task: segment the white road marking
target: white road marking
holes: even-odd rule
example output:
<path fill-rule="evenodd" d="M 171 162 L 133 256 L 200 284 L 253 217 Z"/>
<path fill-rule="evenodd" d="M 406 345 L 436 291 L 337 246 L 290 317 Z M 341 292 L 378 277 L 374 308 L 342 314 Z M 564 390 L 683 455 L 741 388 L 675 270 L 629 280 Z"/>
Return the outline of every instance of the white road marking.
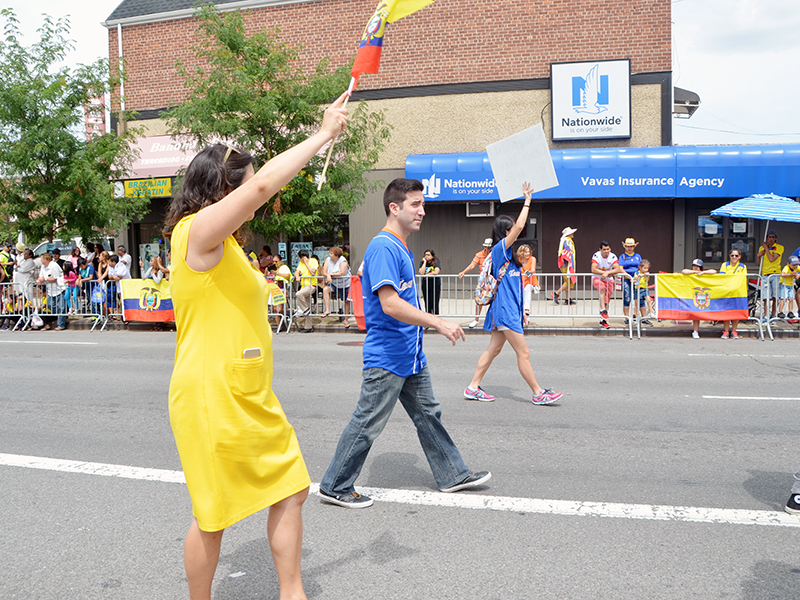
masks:
<path fill-rule="evenodd" d="M 88 462 L 9 454 L 0 454 L 0 465 L 74 473 L 164 482 L 169 483 L 185 483 L 183 471 L 177 471 Z"/>
<path fill-rule="evenodd" d="M 77 342 L 57 341 L 17 340 L 0 340 L 0 343 L 13 344 L 37 344 L 60 345 L 98 345 L 100 342 Z"/>
<path fill-rule="evenodd" d="M 769 355 L 747 354 L 738 354 L 716 353 L 690 353 L 686 356 L 693 357 L 707 357 L 707 356 L 728 358 L 729 357 L 745 357 L 768 358 L 800 358 L 796 355 Z"/>
<path fill-rule="evenodd" d="M 696 507 L 590 502 L 521 498 L 481 495 L 476 493 L 447 494 L 438 492 L 359 487 L 360 492 L 378 501 L 404 504 L 516 512 L 570 516 L 617 518 L 644 520 L 712 523 L 721 524 L 774 526 L 800 528 L 800 517 L 774 511 L 708 508 Z M 176 471 L 8 454 L 0 454 L 0 466 L 7 466 L 40 469 L 73 473 L 186 484 L 182 471 Z M 311 484 L 310 492 L 319 496 L 319 484 Z"/>
<path fill-rule="evenodd" d="M 753 397 L 731 396 L 717 396 L 705 395 L 701 398 L 706 399 L 738 400 L 761 400 L 784 401 L 800 401 L 800 397 Z"/>

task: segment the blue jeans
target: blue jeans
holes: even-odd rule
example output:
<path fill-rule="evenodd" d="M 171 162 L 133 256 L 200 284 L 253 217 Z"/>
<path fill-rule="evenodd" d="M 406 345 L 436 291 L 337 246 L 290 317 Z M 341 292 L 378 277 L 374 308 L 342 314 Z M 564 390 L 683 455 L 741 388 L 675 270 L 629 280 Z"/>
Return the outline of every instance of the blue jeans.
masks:
<path fill-rule="evenodd" d="M 639 299 L 639 307 L 645 307 L 646 301 L 647 290 L 632 289 L 632 280 L 625 278 L 622 279 L 623 291 L 623 307 L 627 307 L 630 306 L 632 299 L 636 294 L 640 294 Z"/>
<path fill-rule="evenodd" d="M 66 314 L 67 310 L 67 304 L 64 291 L 56 296 L 48 296 L 48 306 L 53 314 L 57 316 L 57 326 L 62 328 L 66 327 L 67 318 Z"/>
<path fill-rule="evenodd" d="M 427 365 L 419 374 L 403 378 L 381 368 L 369 368 L 364 370 L 360 399 L 351 420 L 343 432 L 330 465 L 320 484 L 320 489 L 328 495 L 348 495 L 354 491 L 354 486 L 373 443 L 387 423 L 398 398 L 415 425 L 420 443 L 427 459 L 438 487 L 442 489 L 457 484 L 469 475 L 470 471 L 441 421 L 441 407 L 433 392 Z"/>

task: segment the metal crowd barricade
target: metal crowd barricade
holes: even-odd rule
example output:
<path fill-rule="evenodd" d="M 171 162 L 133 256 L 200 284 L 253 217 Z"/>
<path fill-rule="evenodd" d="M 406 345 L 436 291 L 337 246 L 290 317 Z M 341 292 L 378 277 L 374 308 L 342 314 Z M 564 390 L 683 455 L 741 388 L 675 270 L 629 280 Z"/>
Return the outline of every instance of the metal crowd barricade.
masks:
<path fill-rule="evenodd" d="M 329 301 L 330 315 L 339 316 L 342 320 L 354 317 L 353 304 L 349 299 L 349 287 L 343 298 L 339 298 L 339 294 L 331 289 Z M 316 281 L 315 289 L 312 294 L 310 305 L 310 316 L 321 317 L 324 313 L 324 305 L 325 285 L 323 276 L 316 276 L 312 278 Z M 287 295 L 287 304 L 291 313 L 291 318 L 289 324 L 290 328 L 291 322 L 304 317 L 297 302 L 297 293 L 300 289 L 300 283 L 296 281 L 292 281 L 288 287 L 290 292 Z M 303 277 L 303 279 L 309 279 L 309 277 Z"/>
<path fill-rule="evenodd" d="M 529 319 L 566 318 L 596 319 L 600 327 L 600 292 L 592 284 L 592 277 L 597 277 L 590 273 L 579 273 L 566 275 L 561 272 L 538 274 L 539 288 L 538 293 L 532 293 Z M 416 278 L 421 297 L 420 304 L 423 310 L 436 314 L 436 304 L 438 304 L 438 315 L 454 318 L 474 318 L 476 310 L 474 299 L 474 291 L 480 275 L 471 274 L 459 279 L 457 275 L 441 275 L 435 276 L 423 275 Z M 625 318 L 622 312 L 622 274 L 615 277 L 614 292 L 608 302 L 609 319 Z M 560 294 L 558 304 L 554 300 L 553 293 L 560 288 L 566 277 L 575 277 L 575 285 Z M 627 325 L 629 336 L 632 340 L 634 333 L 634 319 L 629 319 Z M 440 282 L 438 296 L 431 292 L 436 289 L 434 277 L 439 278 Z M 431 308 L 426 303 L 426 299 L 430 300 Z M 639 329 L 636 336 L 640 337 Z"/>
<path fill-rule="evenodd" d="M 15 330 L 24 328 L 27 322 L 26 297 L 30 295 L 30 285 L 26 286 L 29 288 L 27 296 L 22 283 L 5 282 L 0 285 L 0 327 L 4 330 Z"/>

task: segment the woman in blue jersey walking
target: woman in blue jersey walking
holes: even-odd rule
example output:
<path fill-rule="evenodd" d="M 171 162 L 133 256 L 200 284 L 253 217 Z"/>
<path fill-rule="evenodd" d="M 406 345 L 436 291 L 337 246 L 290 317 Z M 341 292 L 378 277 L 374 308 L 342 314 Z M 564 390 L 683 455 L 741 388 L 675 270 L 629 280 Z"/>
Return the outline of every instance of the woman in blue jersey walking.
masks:
<path fill-rule="evenodd" d="M 471 382 L 464 392 L 465 399 L 489 402 L 495 398 L 480 388 L 480 383 L 495 358 L 501 351 L 505 343 L 509 343 L 515 352 L 520 373 L 532 391 L 532 404 L 549 404 L 561 398 L 563 394 L 542 388 L 537 381 L 530 362 L 530 351 L 526 343 L 523 332 L 523 326 L 527 325 L 527 318 L 524 314 L 520 263 L 512 247 L 525 226 L 530 206 L 532 190 L 529 183 L 525 181 L 523 185 L 524 205 L 515 223 L 508 215 L 502 215 L 496 218 L 493 228 L 493 246 L 491 251 L 492 275 L 496 278 L 500 277 L 501 268 L 507 263 L 506 271 L 499 281 L 495 298 L 488 309 L 484 324 L 484 330 L 491 332 L 490 344 L 486 351 L 481 355 Z"/>

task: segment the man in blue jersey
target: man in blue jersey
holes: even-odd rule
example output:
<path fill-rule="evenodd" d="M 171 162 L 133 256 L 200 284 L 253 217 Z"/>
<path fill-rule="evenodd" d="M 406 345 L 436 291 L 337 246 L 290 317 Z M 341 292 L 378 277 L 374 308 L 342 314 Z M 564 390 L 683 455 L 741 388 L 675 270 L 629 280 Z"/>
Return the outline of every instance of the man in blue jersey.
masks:
<path fill-rule="evenodd" d="M 454 344 L 458 339 L 466 340 L 461 327 L 420 309 L 414 257 L 406 245 L 408 234 L 419 230 L 424 214 L 423 183 L 410 179 L 394 179 L 384 192 L 384 207 L 387 217 L 386 226 L 370 243 L 365 253 L 362 277 L 363 301 L 367 333 L 363 348 L 363 379 L 359 402 L 339 441 L 332 461 L 320 484 L 322 500 L 348 508 L 363 508 L 373 505 L 373 499 L 355 492 L 354 485 L 374 441 L 384 428 L 398 399 L 412 420 L 437 485 L 441 492 L 453 492 L 483 484 L 491 478 L 490 472 L 471 472 L 441 421 L 441 407 L 433 392 L 427 363 L 422 347 L 424 328 L 434 328 Z"/>

